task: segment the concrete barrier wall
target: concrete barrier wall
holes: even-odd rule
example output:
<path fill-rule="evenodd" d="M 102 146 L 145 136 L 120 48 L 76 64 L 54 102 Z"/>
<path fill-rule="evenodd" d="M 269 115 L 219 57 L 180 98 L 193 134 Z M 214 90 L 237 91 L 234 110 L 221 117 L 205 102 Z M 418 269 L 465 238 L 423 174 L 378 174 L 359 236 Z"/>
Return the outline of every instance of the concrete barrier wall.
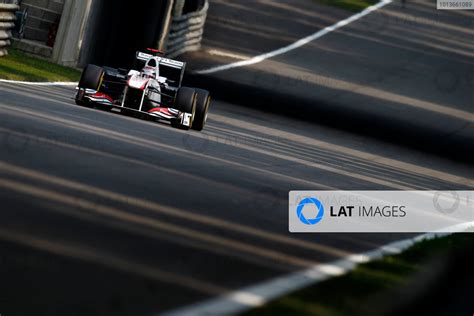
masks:
<path fill-rule="evenodd" d="M 175 15 L 172 20 L 170 31 L 168 35 L 167 47 L 166 51 L 167 55 L 172 58 L 186 52 L 198 50 L 200 48 L 206 19 L 209 6 L 208 0 L 205 0 L 202 7 L 197 11 L 184 14 L 181 14 L 181 10 L 175 10 Z"/>
<path fill-rule="evenodd" d="M 21 10 L 28 9 L 28 18 L 26 22 L 24 37 L 27 39 L 38 41 L 43 43 L 47 43 L 51 26 L 55 23 L 59 23 L 63 10 L 64 0 L 23 0 L 21 3 Z"/>
<path fill-rule="evenodd" d="M 91 50 L 99 50 L 103 55 L 100 63 L 125 64 L 134 51 L 153 46 L 161 31 L 165 40 L 163 44 L 168 56 L 173 57 L 186 52 L 199 49 L 201 44 L 209 4 L 208 0 L 197 0 L 189 2 L 182 0 L 170 1 L 170 18 L 167 22 L 167 27 L 163 29 L 164 9 L 164 1 L 159 5 L 152 4 L 144 0 L 133 5 L 123 2 L 96 0 L 57 0 L 23 0 L 22 7 L 28 7 L 27 32 L 32 30 L 35 26 L 44 28 L 29 34 L 36 34 L 34 39 L 43 41 L 41 42 L 28 40 L 29 35 L 25 33 L 25 40 L 17 41 L 16 46 L 20 49 L 37 55 L 40 48 L 48 48 L 42 43 L 47 35 L 46 22 L 52 22 L 53 18 L 61 17 L 57 30 L 56 40 L 53 48 L 41 55 L 63 65 L 75 67 L 79 64 L 85 64 L 91 61 L 92 57 Z M 14 16 L 9 16 L 10 21 L 2 21 L 0 43 L 2 48 L 11 44 L 11 33 L 5 30 L 14 26 Z M 131 16 L 127 17 L 119 12 L 110 16 L 103 12 L 108 11 L 116 12 L 110 6 L 127 8 L 131 6 L 126 12 Z M 118 51 L 122 52 L 133 47 L 133 52 L 122 59 L 116 58 Z M 118 24 L 114 30 L 106 26 L 112 24 Z M 129 33 L 138 34 L 139 36 L 122 36 Z M 3 6 L 12 6 L 12 4 L 6 4 L 0 0 Z M 147 28 L 157 32 L 144 32 Z M 104 46 L 99 43 L 107 43 L 111 45 Z M 2 49 L 0 54 L 5 54 L 6 50 Z M 15 11 L 20 8 L 15 4 Z M 48 12 L 56 15 L 47 15 Z M 97 28 L 105 25 L 105 28 Z"/>
<path fill-rule="evenodd" d="M 84 35 L 84 30 L 92 0 L 83 0 L 79 1 L 71 0 L 66 0 L 64 3 L 64 9 L 63 9 L 61 22 L 59 26 L 53 51 L 52 60 L 59 64 L 71 67 L 76 67 L 79 59 L 80 51 L 82 47 L 82 39 Z"/>
<path fill-rule="evenodd" d="M 0 3 L 0 57 L 7 55 L 7 47 L 11 45 L 11 37 L 12 35 L 11 30 L 16 25 L 14 24 L 16 19 L 15 13 L 19 8 L 19 6 L 15 4 Z"/>

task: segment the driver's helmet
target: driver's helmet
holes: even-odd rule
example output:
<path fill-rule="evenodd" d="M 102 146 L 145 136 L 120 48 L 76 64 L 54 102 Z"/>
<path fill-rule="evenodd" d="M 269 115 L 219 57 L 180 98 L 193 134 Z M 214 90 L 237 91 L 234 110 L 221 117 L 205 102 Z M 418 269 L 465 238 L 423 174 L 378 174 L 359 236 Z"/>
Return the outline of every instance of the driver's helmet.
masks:
<path fill-rule="evenodd" d="M 142 72 L 143 76 L 143 77 L 150 78 L 154 78 L 155 76 L 155 69 L 156 68 L 147 66 L 145 67 L 144 67 Z"/>
<path fill-rule="evenodd" d="M 156 68 L 157 64 L 155 60 L 156 59 L 151 58 L 147 63 L 142 72 L 144 77 L 150 78 L 154 78 L 156 74 Z"/>

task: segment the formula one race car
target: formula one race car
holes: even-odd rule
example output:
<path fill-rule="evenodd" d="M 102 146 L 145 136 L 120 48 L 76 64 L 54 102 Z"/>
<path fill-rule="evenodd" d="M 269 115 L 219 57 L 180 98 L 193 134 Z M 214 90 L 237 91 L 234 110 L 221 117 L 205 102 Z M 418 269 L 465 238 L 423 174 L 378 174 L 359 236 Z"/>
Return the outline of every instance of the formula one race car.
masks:
<path fill-rule="evenodd" d="M 207 118 L 207 113 L 210 103 L 210 97 L 209 92 L 205 90 L 186 87 L 181 86 L 185 67 L 185 63 L 142 52 L 137 52 L 134 66 L 132 70 L 110 68 L 93 65 L 87 65 L 83 71 L 77 89 L 77 93 L 75 98 L 76 104 L 86 106 L 102 106 L 118 112 L 130 113 L 160 121 L 166 121 L 175 127 L 186 129 L 192 129 L 200 131 L 204 128 Z"/>

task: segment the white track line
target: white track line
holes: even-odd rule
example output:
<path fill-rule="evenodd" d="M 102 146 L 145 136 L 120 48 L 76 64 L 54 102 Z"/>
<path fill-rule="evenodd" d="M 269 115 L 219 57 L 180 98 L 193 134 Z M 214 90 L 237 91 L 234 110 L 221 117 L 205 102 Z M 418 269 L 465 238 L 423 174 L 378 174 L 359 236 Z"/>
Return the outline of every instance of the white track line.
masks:
<path fill-rule="evenodd" d="M 331 277 L 344 274 L 355 268 L 358 264 L 381 258 L 385 255 L 396 254 L 400 253 L 408 248 L 418 242 L 436 237 L 448 235 L 454 232 L 462 232 L 474 228 L 474 222 L 468 222 L 455 225 L 436 232 L 427 233 L 411 238 L 405 239 L 387 244 L 374 250 L 359 254 L 352 255 L 342 259 L 325 264 L 318 264 L 311 268 L 280 277 L 258 284 L 235 291 L 220 297 L 215 298 L 199 303 L 160 314 L 162 316 L 214 316 L 234 315 L 262 305 L 272 300 L 305 287 L 321 282 Z"/>
<path fill-rule="evenodd" d="M 28 85 L 37 86 L 77 86 L 78 83 L 76 82 L 37 82 L 19 81 L 3 79 L 0 79 L 0 82 L 16 84 Z"/>
<path fill-rule="evenodd" d="M 369 14 L 374 11 L 379 9 L 392 2 L 392 0 L 383 0 L 369 7 L 358 13 L 336 23 L 336 24 L 326 27 L 315 33 L 299 40 L 294 43 L 276 50 L 241 61 L 224 65 L 212 67 L 212 68 L 194 71 L 194 73 L 201 74 L 209 74 L 230 69 L 259 63 L 267 59 L 283 54 L 307 44 L 327 34 L 351 23 Z"/>
<path fill-rule="evenodd" d="M 210 49 L 206 51 L 208 54 L 218 56 L 227 57 L 240 60 L 247 60 L 251 57 L 245 55 L 233 53 L 230 52 L 213 49 Z"/>

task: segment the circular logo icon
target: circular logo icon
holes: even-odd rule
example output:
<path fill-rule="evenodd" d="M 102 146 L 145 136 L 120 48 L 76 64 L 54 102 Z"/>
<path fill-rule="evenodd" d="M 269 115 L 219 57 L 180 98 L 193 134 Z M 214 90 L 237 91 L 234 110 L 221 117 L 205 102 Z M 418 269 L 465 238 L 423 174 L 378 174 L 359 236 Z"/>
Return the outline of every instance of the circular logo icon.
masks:
<path fill-rule="evenodd" d="M 205 137 L 193 137 L 188 134 L 184 134 L 183 138 L 182 139 L 182 143 L 184 148 L 190 151 L 193 151 L 197 153 L 203 153 L 208 149 L 209 143 L 209 139 L 206 135 L 202 135 Z"/>
<path fill-rule="evenodd" d="M 308 225 L 314 225 L 321 221 L 324 215 L 324 209 L 323 205 L 318 199 L 309 197 L 305 198 L 298 204 L 297 209 L 297 215 L 300 221 L 305 224 Z M 305 216 L 303 211 L 305 207 L 312 206 L 310 205 L 314 205 L 318 211 L 316 217 L 312 218 L 308 218 Z"/>
<path fill-rule="evenodd" d="M 265 188 L 260 189 L 256 192 L 256 196 L 253 202 L 255 210 L 256 209 L 275 209 L 278 205 L 280 201 L 279 198 L 278 192 L 272 188 L 267 187 Z"/>
<path fill-rule="evenodd" d="M 22 130 L 18 130 L 15 132 L 6 132 L 0 141 L 0 145 L 1 147 L 5 147 L 5 150 L 16 153 L 24 151 L 31 141 L 29 137 L 27 135 L 26 131 Z"/>
<path fill-rule="evenodd" d="M 434 80 L 436 88 L 441 92 L 444 93 L 451 93 L 456 91 L 460 82 L 460 78 L 459 74 L 449 69 L 443 68 L 444 69 L 440 69 L 436 72 Z"/>
<path fill-rule="evenodd" d="M 444 214 L 450 214 L 454 213 L 459 206 L 460 202 L 460 198 L 457 192 L 452 191 L 450 192 L 436 192 L 433 198 L 433 204 L 436 209 L 440 212 Z M 444 203 L 439 201 L 442 200 L 448 200 L 448 202 L 444 201 Z"/>

